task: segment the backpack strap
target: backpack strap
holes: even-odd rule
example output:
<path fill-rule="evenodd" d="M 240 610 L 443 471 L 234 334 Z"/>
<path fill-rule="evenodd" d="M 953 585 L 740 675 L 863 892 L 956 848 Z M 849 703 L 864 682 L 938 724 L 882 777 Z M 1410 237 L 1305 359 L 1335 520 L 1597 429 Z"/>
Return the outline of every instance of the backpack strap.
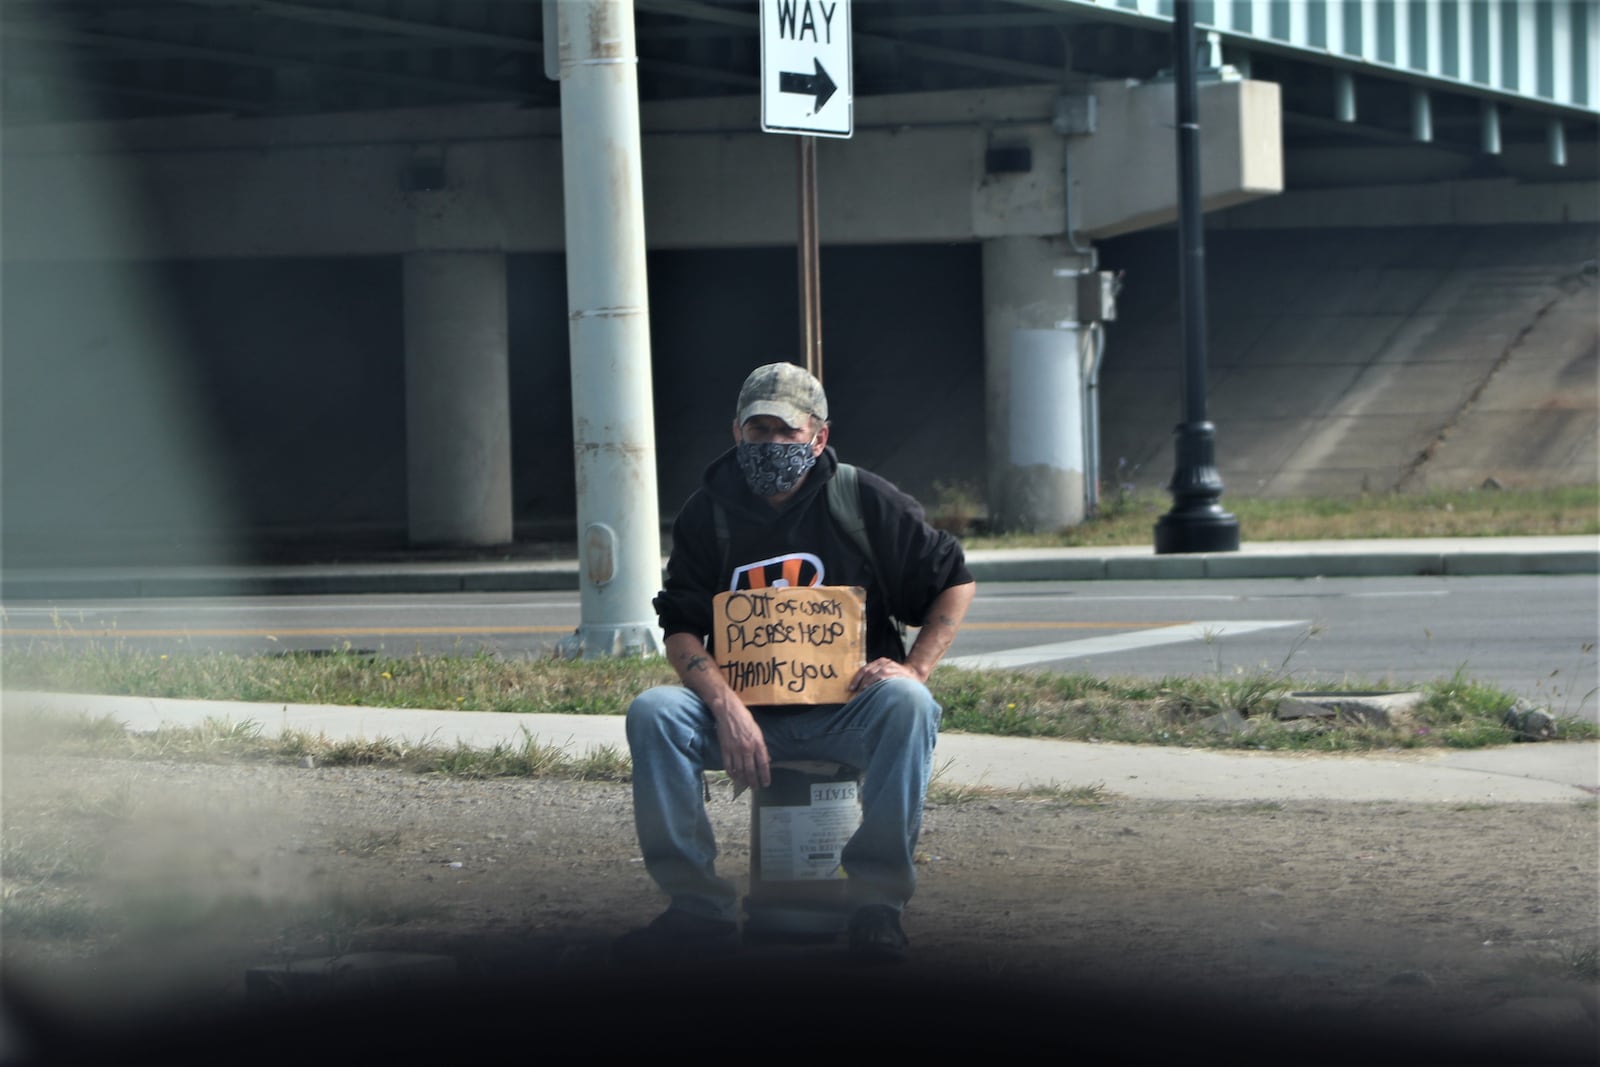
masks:
<path fill-rule="evenodd" d="M 840 528 L 863 553 L 876 574 L 878 570 L 877 560 L 867 533 L 861 504 L 858 471 L 854 465 L 839 462 L 834 476 L 826 486 L 828 507 L 831 515 Z"/>
<path fill-rule="evenodd" d="M 726 557 L 730 537 L 726 513 L 720 504 L 713 499 L 712 504 L 715 535 L 721 554 Z"/>
<path fill-rule="evenodd" d="M 834 476 L 826 486 L 829 511 L 836 524 L 864 554 L 872 570 L 874 579 L 885 597 L 884 604 L 890 620 L 900 635 L 903 650 L 907 627 L 890 609 L 883 574 L 866 528 L 860 494 L 860 482 L 857 468 L 851 464 L 839 462 Z"/>

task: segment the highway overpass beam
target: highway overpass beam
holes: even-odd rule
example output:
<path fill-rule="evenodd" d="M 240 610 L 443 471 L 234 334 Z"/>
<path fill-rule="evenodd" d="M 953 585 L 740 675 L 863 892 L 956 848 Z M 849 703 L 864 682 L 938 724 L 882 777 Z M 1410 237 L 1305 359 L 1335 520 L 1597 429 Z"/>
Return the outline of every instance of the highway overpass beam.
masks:
<path fill-rule="evenodd" d="M 490 545 L 509 542 L 513 539 L 505 256 L 499 253 L 417 252 L 404 256 L 403 278 L 408 514 L 409 540 L 414 544 Z"/>
<path fill-rule="evenodd" d="M 1334 109 L 1336 120 L 1353 124 L 1357 118 L 1357 98 L 1353 74 L 1346 71 L 1335 71 L 1334 76 L 1335 102 Z"/>
<path fill-rule="evenodd" d="M 1502 151 L 1502 140 L 1500 114 L 1497 103 L 1493 101 L 1482 101 L 1480 108 L 1481 134 L 1481 148 L 1484 153 L 1492 155 L 1500 155 Z"/>
<path fill-rule="evenodd" d="M 1099 126 L 1093 136 L 1068 138 L 1068 165 L 1077 198 L 1077 225 L 1080 236 L 1099 240 L 1176 221 L 1178 204 L 1173 178 L 1178 166 L 1173 138 L 1175 93 L 1171 80 L 1146 83 L 1095 82 Z M 1198 123 L 1207 133 L 1200 149 L 1200 208 L 1209 212 L 1280 194 L 1284 188 L 1281 93 L 1276 83 L 1248 80 L 1222 80 L 1197 86 Z"/>
<path fill-rule="evenodd" d="M 1420 88 L 1414 88 L 1411 93 L 1411 123 L 1413 139 L 1419 142 L 1432 142 L 1434 137 L 1432 100 L 1429 92 Z"/>
<path fill-rule="evenodd" d="M 1546 124 L 1548 159 L 1552 166 L 1565 166 L 1567 162 L 1566 141 L 1563 121 L 1558 118 L 1550 118 Z"/>

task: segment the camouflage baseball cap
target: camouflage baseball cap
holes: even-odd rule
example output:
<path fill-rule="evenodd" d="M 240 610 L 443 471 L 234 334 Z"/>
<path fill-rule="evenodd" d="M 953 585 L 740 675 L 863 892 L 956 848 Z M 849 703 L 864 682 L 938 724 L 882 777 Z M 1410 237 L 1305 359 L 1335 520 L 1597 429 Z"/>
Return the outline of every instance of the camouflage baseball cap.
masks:
<path fill-rule="evenodd" d="M 812 414 L 822 421 L 828 420 L 828 403 L 821 383 L 805 369 L 792 363 L 778 362 L 759 367 L 750 373 L 740 391 L 737 404 L 737 424 L 741 426 L 752 417 L 759 415 L 774 415 L 792 427 L 802 427 Z"/>

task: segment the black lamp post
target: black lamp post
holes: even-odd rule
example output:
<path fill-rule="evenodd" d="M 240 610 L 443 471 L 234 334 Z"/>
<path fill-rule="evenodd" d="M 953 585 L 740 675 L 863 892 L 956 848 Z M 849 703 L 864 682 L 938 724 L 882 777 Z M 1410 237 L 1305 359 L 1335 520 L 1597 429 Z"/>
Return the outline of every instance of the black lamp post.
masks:
<path fill-rule="evenodd" d="M 1206 416 L 1205 299 L 1203 226 L 1199 190 L 1199 134 L 1195 62 L 1194 0 L 1174 0 L 1175 80 L 1179 190 L 1180 290 L 1184 345 L 1183 420 L 1174 431 L 1176 468 L 1168 487 L 1173 497 L 1173 508 L 1159 519 L 1154 528 L 1156 554 L 1237 551 L 1241 543 L 1237 518 L 1223 510 L 1218 501 L 1224 489 L 1214 459 L 1215 428 Z"/>

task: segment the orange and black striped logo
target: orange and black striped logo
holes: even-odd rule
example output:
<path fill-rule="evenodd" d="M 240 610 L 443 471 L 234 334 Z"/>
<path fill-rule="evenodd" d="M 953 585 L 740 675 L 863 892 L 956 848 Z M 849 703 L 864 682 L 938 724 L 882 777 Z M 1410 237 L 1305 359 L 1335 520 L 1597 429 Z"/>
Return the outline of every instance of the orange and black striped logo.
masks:
<path fill-rule="evenodd" d="M 819 586 L 823 584 L 825 569 L 821 559 L 811 553 L 791 553 L 744 565 L 734 570 L 729 585 L 730 591 L 770 588 Z"/>

